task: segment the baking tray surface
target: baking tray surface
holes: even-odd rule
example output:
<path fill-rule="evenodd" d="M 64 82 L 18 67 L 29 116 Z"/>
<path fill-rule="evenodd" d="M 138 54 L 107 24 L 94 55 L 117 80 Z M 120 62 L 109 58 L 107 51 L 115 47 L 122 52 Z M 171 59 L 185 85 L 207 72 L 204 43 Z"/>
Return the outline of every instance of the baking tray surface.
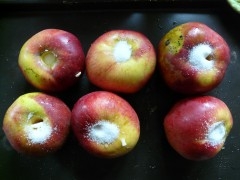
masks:
<path fill-rule="evenodd" d="M 34 11 L 27 6 L 14 12 L 5 12 L 1 11 L 0 22 L 0 85 L 1 89 L 0 94 L 1 109 L 0 114 L 0 123 L 1 125 L 6 110 L 17 97 L 28 92 L 37 91 L 27 83 L 20 72 L 17 63 L 19 51 L 24 42 L 31 36 L 41 30 L 48 28 L 59 28 L 73 33 L 79 38 L 86 53 L 93 41 L 106 31 L 114 29 L 129 29 L 138 31 L 146 35 L 156 48 L 161 37 L 172 28 L 185 22 L 196 21 L 204 23 L 222 35 L 229 45 L 231 50 L 231 61 L 226 74 L 220 85 L 208 94 L 222 99 L 229 107 L 233 115 L 234 121 L 233 128 L 222 150 L 217 156 L 209 160 L 198 162 L 186 160 L 176 153 L 167 142 L 163 129 L 163 118 L 175 102 L 184 97 L 169 90 L 163 81 L 157 70 L 146 86 L 138 92 L 131 95 L 119 94 L 131 104 L 139 115 L 141 126 L 141 134 L 139 142 L 132 152 L 123 157 L 110 160 L 95 158 L 84 151 L 77 143 L 75 137 L 71 134 L 62 149 L 55 153 L 46 157 L 34 158 L 16 153 L 9 144 L 1 128 L 0 131 L 0 180 L 9 180 L 21 179 L 28 180 L 37 179 L 56 180 L 89 180 L 93 179 L 110 180 L 156 180 L 160 179 L 169 180 L 175 179 L 184 180 L 236 180 L 240 179 L 240 124 L 239 120 L 240 114 L 240 77 L 239 73 L 240 65 L 239 59 L 240 53 L 240 29 L 237 23 L 232 24 L 230 19 L 239 19 L 239 15 L 224 3 L 214 9 L 205 8 L 188 10 L 182 7 L 169 9 L 159 8 L 146 10 L 143 6 L 137 9 L 133 8 L 124 9 L 106 10 L 94 8 L 94 11 L 71 9 L 64 10 L 60 8 L 51 6 L 52 9 Z M 78 98 L 87 93 L 99 89 L 91 84 L 84 74 L 76 86 L 63 93 L 58 94 L 58 97 L 65 101 L 71 108 Z"/>

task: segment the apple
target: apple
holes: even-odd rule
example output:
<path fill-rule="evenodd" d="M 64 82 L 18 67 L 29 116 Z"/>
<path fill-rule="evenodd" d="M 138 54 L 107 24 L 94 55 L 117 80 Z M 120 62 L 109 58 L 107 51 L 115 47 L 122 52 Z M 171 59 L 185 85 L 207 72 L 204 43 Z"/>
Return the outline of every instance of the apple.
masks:
<path fill-rule="evenodd" d="M 73 105 L 72 114 L 71 125 L 74 133 L 80 145 L 89 153 L 97 157 L 104 158 L 114 158 L 122 156 L 130 152 L 136 145 L 138 141 L 140 134 L 140 123 L 137 114 L 133 108 L 126 100 L 119 96 L 113 93 L 105 91 L 95 91 L 87 94 L 79 98 L 77 102 Z"/>
<path fill-rule="evenodd" d="M 86 58 L 86 73 L 88 78 L 90 82 L 104 90 L 116 92 L 127 93 L 134 93 L 140 90 L 148 81 L 152 75 L 155 69 L 156 63 L 156 57 L 155 50 L 152 44 L 146 36 L 139 32 L 134 31 L 130 30 L 113 30 L 107 32 L 103 34 L 94 41 L 91 45 L 87 53 Z"/>
<path fill-rule="evenodd" d="M 30 92 L 32 93 L 27 93 L 20 96 L 13 102 L 7 110 L 4 117 L 3 122 L 3 130 L 8 140 L 11 145 L 17 152 L 28 155 L 35 156 L 44 156 L 54 152 L 61 148 L 65 141 L 67 137 L 70 130 L 71 111 L 65 103 L 56 97 L 48 95 L 44 93 L 40 92 Z"/>
<path fill-rule="evenodd" d="M 160 40 L 158 48 L 159 55 L 158 56 L 158 60 L 159 68 L 166 83 L 171 89 L 179 93 L 188 94 L 198 94 L 207 92 L 213 89 L 220 84 L 223 79 L 230 61 L 230 50 L 228 45 L 224 39 L 216 32 L 206 25 L 202 23 L 198 22 L 189 22 L 177 26 L 164 35 L 164 37 Z"/>
<path fill-rule="evenodd" d="M 227 1 L 232 9 L 239 13 L 240 13 L 240 1 L 238 0 L 227 0 Z"/>
<path fill-rule="evenodd" d="M 65 90 L 74 84 L 78 80 L 80 76 L 83 72 L 85 68 L 85 56 L 82 47 L 81 43 L 77 37 L 71 33 L 63 30 L 57 29 L 44 29 L 34 35 L 25 42 L 20 51 L 18 61 L 20 69 L 28 82 L 38 89 L 43 91 L 50 92 L 57 92 Z"/>
<path fill-rule="evenodd" d="M 207 96 L 202 96 L 190 97 L 183 99 L 177 102 L 167 114 L 164 120 L 164 128 L 167 139 L 169 143 L 173 148 L 177 152 L 183 157 L 187 159 L 192 160 L 198 161 L 205 160 L 212 158 L 218 154 L 223 147 L 226 140 L 231 130 L 233 123 L 232 115 L 227 105 L 221 100 L 215 97 L 205 95 Z"/>

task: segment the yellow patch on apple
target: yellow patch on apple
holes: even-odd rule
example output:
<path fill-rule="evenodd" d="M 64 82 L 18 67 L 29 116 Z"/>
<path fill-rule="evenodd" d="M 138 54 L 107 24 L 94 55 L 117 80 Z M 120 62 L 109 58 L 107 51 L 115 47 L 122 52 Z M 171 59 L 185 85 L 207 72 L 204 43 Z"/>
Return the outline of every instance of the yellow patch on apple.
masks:
<path fill-rule="evenodd" d="M 182 33 L 182 29 L 181 27 L 177 27 L 173 29 L 168 33 L 167 34 L 164 38 L 163 41 L 165 44 L 164 48 L 165 46 L 166 51 L 172 54 L 176 54 L 181 50 L 184 43 L 184 37 Z"/>
<path fill-rule="evenodd" d="M 211 70 L 210 70 L 206 72 L 201 72 L 203 71 L 198 72 L 197 77 L 198 81 L 201 86 L 208 86 L 212 84 L 215 80 L 215 75 L 216 73 L 214 69 L 213 69 Z"/>

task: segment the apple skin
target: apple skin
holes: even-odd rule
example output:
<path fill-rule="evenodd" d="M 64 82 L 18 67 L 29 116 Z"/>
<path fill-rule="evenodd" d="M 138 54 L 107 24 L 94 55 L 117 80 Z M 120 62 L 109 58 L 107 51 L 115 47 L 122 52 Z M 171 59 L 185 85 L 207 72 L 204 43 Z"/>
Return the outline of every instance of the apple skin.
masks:
<path fill-rule="evenodd" d="M 71 114 L 71 110 L 66 106 L 64 102 L 57 98 L 40 92 L 32 92 L 21 95 L 17 98 L 7 110 L 4 117 L 3 124 L 3 130 L 7 138 L 11 145 L 17 152 L 28 155 L 35 156 L 44 156 L 54 152 L 61 148 L 65 141 L 69 133 L 70 127 Z"/>
<path fill-rule="evenodd" d="M 25 42 L 20 51 L 18 63 L 21 71 L 28 82 L 38 89 L 47 92 L 57 92 L 65 90 L 71 86 L 76 83 L 80 76 L 84 72 L 85 68 L 85 55 L 81 43 L 77 37 L 71 33 L 63 30 L 57 29 L 44 29 L 34 35 Z"/>
<path fill-rule="evenodd" d="M 72 118 L 71 125 L 74 133 L 80 145 L 89 153 L 97 157 L 102 158 L 114 158 L 122 156 L 130 152 L 136 145 L 138 141 L 140 134 L 140 123 L 137 115 L 135 111 L 129 103 L 125 100 L 119 96 L 113 93 L 105 91 L 96 91 L 87 94 L 81 97 L 75 104 L 72 110 Z M 117 126 L 119 130 L 118 136 L 110 143 L 96 141 L 90 138 L 89 137 L 89 127 L 92 127 L 102 120 L 104 120 Z"/>
<path fill-rule="evenodd" d="M 192 160 L 198 161 L 205 160 L 212 158 L 221 150 L 231 130 L 233 125 L 233 121 L 231 113 L 229 109 L 225 103 L 221 100 L 215 97 L 211 96 L 197 96 L 183 99 L 176 103 L 168 113 L 164 120 L 164 127 L 167 139 L 170 145 L 183 157 L 187 159 Z"/>
<path fill-rule="evenodd" d="M 189 22 L 180 25 L 172 29 L 160 40 L 158 48 L 158 60 L 159 68 L 165 81 L 170 88 L 175 91 L 179 93 L 188 94 L 198 94 L 207 92 L 213 89 L 218 86 L 224 77 L 225 73 L 230 61 L 230 50 L 228 45 L 224 39 L 216 32 L 206 25 L 202 23 L 198 22 Z M 189 55 L 192 53 L 192 56 Z"/>
<path fill-rule="evenodd" d="M 91 45 L 86 56 L 86 72 L 87 76 L 91 83 L 105 90 L 116 92 L 125 93 L 134 93 L 140 90 L 148 81 L 151 77 L 154 72 L 156 64 L 156 55 L 155 50 L 152 44 L 146 36 L 138 32 L 129 30 L 113 30 L 105 33 L 98 37 Z M 118 55 L 113 52 L 119 47 L 118 51 Z M 121 61 L 119 56 L 126 56 Z M 122 47 L 118 46 L 120 41 Z M 126 49 L 124 50 L 121 53 L 121 49 Z M 127 54 L 129 53 L 128 58 Z"/>

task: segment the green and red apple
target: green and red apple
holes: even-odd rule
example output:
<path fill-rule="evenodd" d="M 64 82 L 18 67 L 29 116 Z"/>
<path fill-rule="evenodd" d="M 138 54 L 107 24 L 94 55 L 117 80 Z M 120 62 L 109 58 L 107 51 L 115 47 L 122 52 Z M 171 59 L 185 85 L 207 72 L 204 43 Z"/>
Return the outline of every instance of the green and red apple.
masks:
<path fill-rule="evenodd" d="M 137 114 L 133 108 L 126 100 L 119 96 L 113 93 L 105 91 L 96 91 L 87 94 L 81 97 L 75 104 L 72 110 L 72 118 L 71 125 L 74 133 L 79 143 L 86 151 L 95 156 L 102 158 L 114 158 L 122 156 L 130 152 L 136 145 L 139 139 L 140 133 L 140 123 Z"/>
<path fill-rule="evenodd" d="M 71 33 L 63 30 L 57 29 L 44 29 L 34 35 L 25 42 L 20 51 L 18 63 L 21 71 L 28 82 L 38 89 L 43 91 L 50 92 L 57 92 L 65 90 L 75 84 L 83 72 L 85 68 L 85 57 L 81 43 L 77 37 Z"/>
<path fill-rule="evenodd" d="M 103 34 L 94 41 L 91 45 L 88 51 L 86 58 L 86 71 L 88 79 L 95 85 L 105 90 L 124 93 L 133 93 L 139 91 L 148 81 L 152 75 L 155 69 L 156 63 L 156 57 L 155 50 L 152 44 L 146 36 L 139 32 L 134 31 L 130 30 L 113 30 Z"/>
<path fill-rule="evenodd" d="M 183 157 L 187 159 L 196 161 L 205 160 L 212 158 L 218 154 L 222 149 L 229 134 L 232 128 L 233 124 L 233 119 L 230 110 L 226 104 L 221 100 L 215 97 L 211 96 L 198 96 L 196 97 L 189 97 L 181 100 L 175 104 L 165 117 L 164 122 L 164 127 L 167 139 L 169 143 L 173 148 L 177 152 Z"/>
<path fill-rule="evenodd" d="M 6 137 L 11 145 L 17 152 L 22 153 L 27 155 L 38 156 L 42 156 L 47 155 L 56 151 L 61 148 L 65 141 L 69 133 L 70 129 L 71 111 L 65 103 L 56 97 L 51 96 L 40 92 L 33 92 L 31 93 L 27 93 L 20 96 L 15 100 L 7 110 L 4 117 L 3 124 L 3 130 L 5 133 Z"/>
<path fill-rule="evenodd" d="M 202 23 L 198 22 L 189 22 L 180 25 L 172 29 L 164 35 L 164 37 L 160 40 L 158 50 L 158 63 L 163 77 L 167 85 L 173 90 L 179 93 L 190 94 L 204 93 L 209 91 L 213 89 L 220 84 L 223 79 L 230 61 L 230 50 L 228 45 L 226 41 L 215 31 L 206 25 Z"/>

